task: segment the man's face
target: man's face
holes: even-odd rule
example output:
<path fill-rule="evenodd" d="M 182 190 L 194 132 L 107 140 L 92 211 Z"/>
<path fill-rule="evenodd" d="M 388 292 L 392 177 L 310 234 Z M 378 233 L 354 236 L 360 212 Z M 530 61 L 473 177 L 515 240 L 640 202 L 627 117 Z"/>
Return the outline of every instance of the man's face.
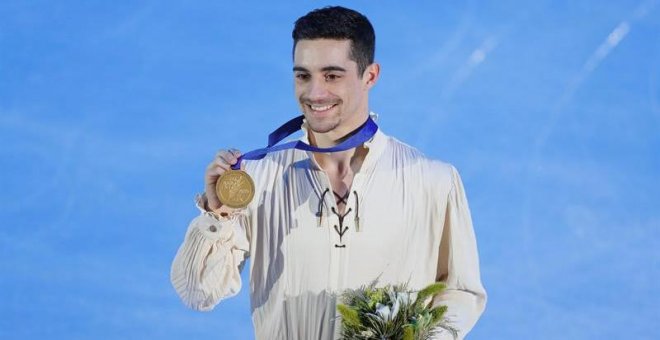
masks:
<path fill-rule="evenodd" d="M 295 94 L 311 130 L 317 133 L 333 132 L 339 137 L 343 136 L 359 126 L 363 121 L 368 110 L 368 91 L 375 81 L 368 70 L 363 77 L 358 76 L 357 63 L 349 58 L 351 44 L 349 40 L 316 39 L 298 41 L 294 53 L 294 72 Z"/>

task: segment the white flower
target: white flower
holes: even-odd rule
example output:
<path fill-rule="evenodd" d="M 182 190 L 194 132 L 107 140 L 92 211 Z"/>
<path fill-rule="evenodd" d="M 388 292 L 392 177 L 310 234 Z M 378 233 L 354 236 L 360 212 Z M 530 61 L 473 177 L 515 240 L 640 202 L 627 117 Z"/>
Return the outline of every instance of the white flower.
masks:
<path fill-rule="evenodd" d="M 366 337 L 370 337 L 374 336 L 374 334 L 372 330 L 364 330 L 360 332 L 360 335 Z"/>
<path fill-rule="evenodd" d="M 410 294 L 405 292 L 401 292 L 397 293 L 393 291 L 390 295 L 391 300 L 394 301 L 392 308 L 392 313 L 391 319 L 395 319 L 400 309 L 400 306 L 405 306 L 409 304 L 410 300 Z"/>
<path fill-rule="evenodd" d="M 400 300 L 397 298 L 394 302 L 393 307 L 392 305 L 391 319 L 395 319 L 399 311 L 400 305 Z"/>
<path fill-rule="evenodd" d="M 390 320 L 391 313 L 390 306 L 381 304 L 382 303 L 377 303 L 376 308 L 376 312 L 383 320 L 388 321 Z"/>
<path fill-rule="evenodd" d="M 411 299 L 411 294 L 407 292 L 399 292 L 401 293 L 397 293 L 396 299 L 403 305 L 407 305 L 410 303 Z"/>

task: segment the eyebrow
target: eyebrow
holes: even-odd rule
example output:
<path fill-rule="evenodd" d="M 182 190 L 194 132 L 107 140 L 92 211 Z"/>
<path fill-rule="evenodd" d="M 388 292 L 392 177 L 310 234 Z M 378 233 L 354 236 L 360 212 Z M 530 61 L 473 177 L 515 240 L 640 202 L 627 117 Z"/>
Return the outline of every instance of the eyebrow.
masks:
<path fill-rule="evenodd" d="M 339 66 L 326 66 L 322 68 L 321 71 L 325 72 L 332 71 L 337 71 L 346 72 L 346 69 L 343 68 Z M 293 69 L 294 72 L 305 72 L 309 73 L 310 71 L 307 69 L 303 67 L 299 66 L 294 66 Z"/>

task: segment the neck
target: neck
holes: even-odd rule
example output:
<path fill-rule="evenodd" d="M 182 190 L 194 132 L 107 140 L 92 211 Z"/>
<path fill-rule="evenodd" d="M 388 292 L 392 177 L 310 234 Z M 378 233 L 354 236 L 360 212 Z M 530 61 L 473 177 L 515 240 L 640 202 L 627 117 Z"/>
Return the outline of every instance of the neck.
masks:
<path fill-rule="evenodd" d="M 314 153 L 314 158 L 323 170 L 341 178 L 345 177 L 349 174 L 358 172 L 367 154 L 368 150 L 362 146 L 345 151 L 329 153 Z"/>
<path fill-rule="evenodd" d="M 341 127 L 337 127 L 330 131 L 322 133 L 312 131 L 311 129 L 308 129 L 309 142 L 313 145 L 322 148 L 328 148 L 339 144 L 350 137 L 352 135 L 357 132 L 357 129 L 365 123 L 369 117 L 367 112 L 363 115 L 359 115 L 350 122 Z"/>
<path fill-rule="evenodd" d="M 361 146 L 355 148 L 339 152 L 321 153 L 313 153 L 315 159 L 323 170 L 339 174 L 345 174 L 349 171 L 357 172 L 366 156 L 367 149 Z M 346 131 L 339 131 L 335 130 L 325 133 L 316 133 L 310 130 L 308 134 L 310 143 L 315 146 L 325 148 L 334 146 L 339 144 L 355 133 L 357 128 L 365 123 L 369 115 L 357 120 L 357 123 L 345 129 Z"/>

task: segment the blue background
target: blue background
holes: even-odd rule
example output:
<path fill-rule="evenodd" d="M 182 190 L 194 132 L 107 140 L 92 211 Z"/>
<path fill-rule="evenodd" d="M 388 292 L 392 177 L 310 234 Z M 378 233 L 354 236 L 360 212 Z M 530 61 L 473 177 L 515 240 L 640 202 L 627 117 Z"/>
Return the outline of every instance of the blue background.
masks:
<path fill-rule="evenodd" d="M 209 313 L 192 312 L 182 305 L 169 282 L 169 267 L 190 220 L 197 214 L 192 197 L 203 188 L 203 170 L 219 148 L 234 146 L 246 151 L 263 146 L 270 131 L 299 112 L 293 94 L 290 33 L 295 19 L 325 2 L 134 1 L 2 1 L 0 13 L 0 339 L 249 339 L 253 337 L 247 289 Z M 660 260 L 660 3 L 656 0 L 624 1 L 503 1 L 340 2 L 367 14 L 376 29 L 381 78 L 371 95 L 371 109 L 379 114 L 381 129 L 435 157 L 454 164 L 462 174 L 470 203 L 480 251 L 482 278 L 489 295 L 488 307 L 469 339 L 658 339 Z"/>

